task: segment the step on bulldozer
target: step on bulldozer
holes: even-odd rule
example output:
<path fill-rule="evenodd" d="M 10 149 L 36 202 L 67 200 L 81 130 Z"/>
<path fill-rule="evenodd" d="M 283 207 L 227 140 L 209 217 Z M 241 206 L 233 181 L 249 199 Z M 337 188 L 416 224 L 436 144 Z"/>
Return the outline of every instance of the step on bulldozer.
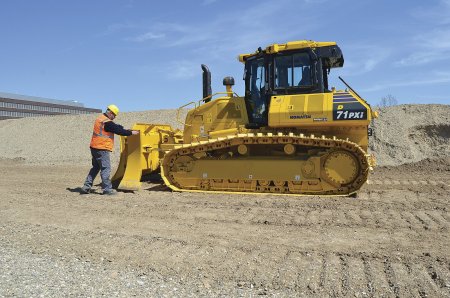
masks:
<path fill-rule="evenodd" d="M 227 77 L 222 79 L 227 91 L 211 94 L 211 74 L 207 66 L 203 65 L 203 99 L 188 103 L 178 109 L 178 119 L 181 110 L 193 105 L 186 115 L 183 132 L 166 125 L 137 123 L 132 129 L 141 131 L 138 136 L 121 137 L 121 157 L 117 171 L 112 179 L 122 190 L 140 190 L 142 176 L 159 171 L 164 183 L 174 191 L 261 193 L 305 195 L 354 195 L 367 180 L 369 171 L 375 164 L 375 157 L 368 153 L 369 124 L 378 114 L 343 80 L 339 77 L 346 86 L 345 91 L 329 88 L 328 76 L 332 68 L 342 67 L 344 63 L 342 51 L 335 42 L 318 42 L 303 40 L 279 44 L 272 44 L 251 54 L 239 54 L 239 61 L 244 63 L 245 96 L 241 97 L 233 92 L 234 77 Z"/>

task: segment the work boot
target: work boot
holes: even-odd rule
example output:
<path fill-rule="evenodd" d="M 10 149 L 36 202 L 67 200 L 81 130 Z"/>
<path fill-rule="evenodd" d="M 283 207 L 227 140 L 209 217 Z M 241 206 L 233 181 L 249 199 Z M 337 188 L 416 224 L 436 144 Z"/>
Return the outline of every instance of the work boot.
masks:
<path fill-rule="evenodd" d="M 103 195 L 116 195 L 118 194 L 116 190 L 110 190 L 109 191 L 105 191 L 104 190 Z"/>
<path fill-rule="evenodd" d="M 86 186 L 82 186 L 84 187 L 81 187 L 80 192 L 80 194 L 89 194 L 90 192 L 90 187 Z"/>

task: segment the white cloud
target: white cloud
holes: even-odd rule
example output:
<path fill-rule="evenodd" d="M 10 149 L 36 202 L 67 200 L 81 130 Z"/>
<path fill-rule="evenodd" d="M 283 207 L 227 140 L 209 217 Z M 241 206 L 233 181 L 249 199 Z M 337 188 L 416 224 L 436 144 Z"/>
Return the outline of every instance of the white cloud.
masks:
<path fill-rule="evenodd" d="M 367 72 L 371 71 L 382 61 L 384 57 L 371 57 L 364 62 L 363 67 L 363 72 Z"/>
<path fill-rule="evenodd" d="M 442 51 L 434 49 L 435 50 L 427 51 L 425 50 L 421 52 L 416 52 L 411 54 L 407 57 L 396 62 L 395 64 L 398 66 L 408 66 L 425 64 L 440 60 L 446 59 L 450 58 L 442 54 Z"/>
<path fill-rule="evenodd" d="M 418 33 L 410 40 L 409 44 L 404 44 L 402 48 L 409 49 L 415 49 L 406 57 L 401 59 L 394 64 L 397 66 L 409 66 L 422 65 L 438 61 L 446 60 L 450 59 L 450 29 L 448 26 L 450 23 L 450 0 L 440 0 L 437 5 L 432 5 L 428 4 L 425 6 L 417 8 L 412 12 L 412 16 L 420 21 L 422 25 L 422 28 L 430 28 Z"/>
<path fill-rule="evenodd" d="M 170 64 L 170 71 L 166 71 L 168 77 L 172 79 L 187 78 L 199 75 L 199 62 L 212 64 L 219 61 L 223 63 L 237 63 L 235 58 L 238 54 L 254 52 L 259 46 L 264 47 L 273 43 L 282 43 L 292 40 L 313 38 L 313 36 L 308 36 L 315 28 L 327 26 L 325 21 L 314 14 L 303 15 L 301 19 L 301 26 L 299 26 L 298 12 L 308 4 L 304 1 L 290 0 L 282 0 L 276 1 L 266 0 L 242 10 L 237 13 L 229 10 L 219 11 L 206 20 L 193 20 L 187 23 L 163 22 L 154 23 L 142 30 L 144 34 L 134 36 L 125 40 L 143 43 L 158 38 L 157 46 L 165 50 L 183 50 L 183 57 L 197 61 L 195 64 L 184 61 L 180 61 Z M 375 67 L 376 61 L 367 63 L 367 68 Z M 277 20 L 272 23 L 267 20 Z"/>
<path fill-rule="evenodd" d="M 161 43 L 161 46 L 172 46 L 177 44 L 183 36 L 191 36 L 190 31 L 192 29 L 184 25 L 173 23 L 168 23 L 161 22 L 153 24 L 152 26 L 137 26 L 133 27 L 147 32 L 137 35 L 130 37 L 125 38 L 124 40 L 128 41 L 141 43 L 153 40 L 160 39 L 165 39 L 165 43 Z"/>
<path fill-rule="evenodd" d="M 396 62 L 396 66 L 402 66 L 421 65 L 437 61 L 450 59 L 450 29 L 436 29 L 426 33 L 422 33 L 414 37 L 414 40 L 411 46 L 418 49 L 418 50 L 412 53 L 408 56 Z"/>
<path fill-rule="evenodd" d="M 149 32 L 142 34 L 132 38 L 130 38 L 126 39 L 132 41 L 137 42 L 143 42 L 151 40 L 160 39 L 165 37 L 165 34 L 163 33 L 158 33 Z"/>
<path fill-rule="evenodd" d="M 113 34 L 120 31 L 125 30 L 134 29 L 139 27 L 135 24 L 127 22 L 123 23 L 118 23 L 112 24 L 108 26 L 105 32 L 101 33 L 101 35 L 108 35 Z"/>
<path fill-rule="evenodd" d="M 413 10 L 412 15 L 417 18 L 424 22 L 440 25 L 450 24 L 450 0 L 440 0 L 439 3 L 435 6 L 430 5 L 428 2 L 423 2 L 425 6 L 421 7 L 417 9 Z"/>
<path fill-rule="evenodd" d="M 302 27 L 297 26 L 298 20 L 296 17 L 287 17 L 286 10 L 293 7 L 300 9 L 304 2 L 299 3 L 293 0 L 280 0 L 275 2 L 271 1 L 260 2 L 258 5 L 250 7 L 237 13 L 233 12 L 223 13 L 216 15 L 205 22 L 185 24 L 169 23 L 170 24 L 162 23 L 154 25 L 148 29 L 152 32 L 159 32 L 165 35 L 165 41 L 159 45 L 163 47 L 181 47 L 188 48 L 199 55 L 207 53 L 212 56 L 219 57 L 225 52 L 237 54 L 243 52 L 251 52 L 255 51 L 257 46 L 265 46 L 272 43 L 280 43 L 288 41 L 292 39 L 307 38 L 305 35 L 313 28 L 323 23 L 312 15 L 302 16 Z M 284 16 L 282 22 L 269 25 L 267 20 L 280 20 L 280 16 Z M 286 28 L 295 28 L 295 30 L 286 30 Z"/>
<path fill-rule="evenodd" d="M 322 4 L 329 1 L 330 0 L 303 0 L 305 3 L 310 4 Z"/>
<path fill-rule="evenodd" d="M 397 87 L 406 87 L 415 86 L 432 85 L 437 84 L 450 83 L 450 72 L 435 72 L 434 74 L 426 78 L 412 79 L 403 80 L 394 82 L 387 82 L 382 84 L 378 84 L 368 88 L 360 90 L 363 92 L 368 92 L 384 90 Z"/>
<path fill-rule="evenodd" d="M 132 42 L 141 43 L 158 39 L 158 46 L 165 48 L 182 48 L 188 53 L 194 54 L 198 57 L 206 55 L 221 58 L 224 54 L 235 55 L 245 52 L 254 52 L 258 46 L 265 46 L 272 43 L 281 43 L 291 40 L 312 38 L 314 36 L 308 36 L 316 27 L 325 26 L 324 20 L 312 14 L 302 16 L 301 26 L 298 26 L 297 10 L 301 10 L 304 6 L 329 0 L 280 0 L 276 1 L 266 0 L 242 10 L 238 13 L 229 11 L 225 12 L 221 11 L 211 17 L 207 21 L 199 20 L 187 23 L 161 22 L 154 23 L 149 26 L 136 26 L 133 31 L 140 28 L 144 33 L 132 35 L 124 40 Z M 110 30 L 116 31 L 132 27 L 128 24 L 110 26 Z M 203 4 L 211 4 L 219 0 L 204 0 Z M 278 20 L 271 24 L 267 20 Z"/>
<path fill-rule="evenodd" d="M 374 70 L 381 64 L 385 62 L 390 56 L 392 51 L 389 47 L 385 46 L 381 47 L 378 45 L 373 45 L 366 43 L 362 44 L 350 44 L 346 45 L 344 53 L 344 57 L 345 61 L 343 73 L 347 76 L 356 76 L 364 74 L 370 72 Z"/>
<path fill-rule="evenodd" d="M 164 77 L 170 80 L 183 80 L 192 78 L 201 74 L 200 63 L 196 61 L 184 60 L 176 60 L 161 64 L 157 63 L 151 64 L 144 64 L 139 66 L 137 70 L 146 76 L 151 75 L 158 77 Z"/>
<path fill-rule="evenodd" d="M 203 3 L 201 4 L 205 5 L 209 5 L 214 3 L 218 1 L 219 0 L 203 0 Z"/>
<path fill-rule="evenodd" d="M 172 61 L 167 68 L 166 73 L 168 78 L 173 79 L 186 79 L 191 78 L 195 76 L 198 76 L 199 72 L 199 63 L 195 63 L 191 61 L 183 60 L 179 60 L 181 61 Z"/>

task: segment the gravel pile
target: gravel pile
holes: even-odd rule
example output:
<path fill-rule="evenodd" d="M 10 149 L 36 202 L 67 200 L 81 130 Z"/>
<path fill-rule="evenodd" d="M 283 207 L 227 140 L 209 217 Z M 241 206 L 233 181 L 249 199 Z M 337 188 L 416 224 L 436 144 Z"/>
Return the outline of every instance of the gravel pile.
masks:
<path fill-rule="evenodd" d="M 89 146 L 94 121 L 98 115 L 92 114 L 90 115 L 63 115 L 51 117 L 37 117 L 7 120 L 0 121 L 0 133 L 2 140 L 0 146 L 1 158 L 23 160 L 28 163 L 49 165 L 54 164 L 76 163 L 89 164 L 91 159 L 90 155 Z M 151 110 L 149 111 L 120 113 L 114 122 L 130 129 L 134 123 L 141 123 L 168 124 L 175 128 L 182 129 L 182 125 L 177 121 L 177 110 Z M 112 162 L 117 163 L 120 157 L 120 144 L 119 139 L 116 135 L 115 142 L 115 149 L 112 156 Z M 181 121 L 184 121 L 187 111 L 181 109 L 180 114 Z"/>
<path fill-rule="evenodd" d="M 376 155 L 379 165 L 396 165 L 415 162 L 428 158 L 441 158 L 450 156 L 450 105 L 401 105 L 380 109 L 380 117 L 373 123 L 374 135 L 370 140 L 370 149 Z M 45 165 L 71 163 L 89 164 L 90 158 L 89 145 L 93 123 L 97 115 L 69 115 L 40 118 L 28 118 L 0 121 L 0 132 L 2 139 L 0 150 L 2 158 L 23 160 L 28 163 L 47 164 Z M 174 128 L 182 129 L 182 125 L 176 121 L 176 110 L 152 110 L 150 111 L 121 113 L 115 122 L 129 128 L 135 123 L 169 124 Z M 111 161 L 117 164 L 119 157 L 119 142 L 116 136 L 116 147 Z M 183 110 L 180 114 L 180 119 L 184 121 L 187 110 Z"/>
<path fill-rule="evenodd" d="M 390 165 L 394 166 L 407 163 L 417 162 L 426 159 L 436 159 L 450 157 L 450 105 L 443 105 L 431 104 L 429 105 L 401 105 L 383 108 L 379 110 L 380 114 L 379 118 L 374 121 L 374 134 L 370 141 L 370 149 L 376 156 L 379 165 Z"/>

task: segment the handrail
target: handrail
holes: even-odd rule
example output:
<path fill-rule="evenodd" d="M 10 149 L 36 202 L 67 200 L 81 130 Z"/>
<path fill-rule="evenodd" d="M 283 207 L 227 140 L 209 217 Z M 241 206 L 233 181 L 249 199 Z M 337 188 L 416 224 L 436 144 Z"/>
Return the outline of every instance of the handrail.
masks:
<path fill-rule="evenodd" d="M 339 76 L 338 77 L 352 92 L 362 100 L 370 107 L 370 104 L 363 98 L 346 82 Z"/>
<path fill-rule="evenodd" d="M 218 92 L 208 96 L 201 99 L 197 102 L 192 101 L 182 106 L 177 109 L 177 114 L 176 121 L 181 124 L 183 125 L 192 126 L 192 125 L 182 122 L 179 118 L 181 109 L 186 108 L 184 107 L 188 106 L 192 104 L 195 104 L 195 108 L 196 108 L 202 104 L 202 102 L 204 102 L 209 99 L 212 99 L 214 96 L 219 95 L 228 95 L 228 97 L 230 93 L 228 92 Z M 239 97 L 239 95 L 237 93 L 233 92 L 232 93 L 233 97 Z"/>
<path fill-rule="evenodd" d="M 231 93 L 227 92 L 217 92 L 213 94 L 201 99 L 201 100 L 198 101 L 198 102 L 200 106 L 201 102 L 203 102 L 207 100 L 208 99 L 212 99 L 214 96 L 219 95 L 228 95 Z M 232 92 L 232 97 L 237 96 L 235 97 L 239 97 L 238 93 Z"/>
<path fill-rule="evenodd" d="M 192 101 L 182 106 L 177 109 L 177 114 L 176 121 L 184 126 L 185 125 L 192 126 L 190 125 L 180 121 L 179 117 L 180 113 L 180 110 L 192 104 L 195 104 L 195 108 L 197 106 L 196 103 L 197 102 Z"/>

